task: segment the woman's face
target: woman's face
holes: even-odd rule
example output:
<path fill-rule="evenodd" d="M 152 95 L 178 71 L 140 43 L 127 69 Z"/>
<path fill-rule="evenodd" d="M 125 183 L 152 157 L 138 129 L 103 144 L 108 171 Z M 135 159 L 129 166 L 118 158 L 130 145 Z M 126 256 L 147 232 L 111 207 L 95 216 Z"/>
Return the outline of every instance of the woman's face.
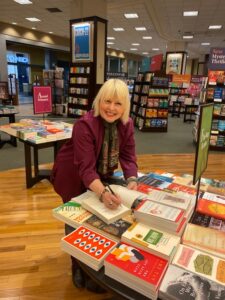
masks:
<path fill-rule="evenodd" d="M 115 98 L 116 99 L 102 99 L 100 102 L 99 108 L 100 116 L 106 121 L 110 123 L 112 123 L 117 120 L 121 118 L 125 110 L 123 105 L 121 101 Z"/>

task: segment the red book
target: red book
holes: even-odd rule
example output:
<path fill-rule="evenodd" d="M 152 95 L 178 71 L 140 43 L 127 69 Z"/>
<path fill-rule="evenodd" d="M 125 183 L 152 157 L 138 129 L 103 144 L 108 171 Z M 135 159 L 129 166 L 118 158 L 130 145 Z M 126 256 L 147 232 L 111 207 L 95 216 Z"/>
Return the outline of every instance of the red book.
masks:
<path fill-rule="evenodd" d="M 206 215 L 215 217 L 221 219 L 225 220 L 225 204 L 200 198 L 198 201 L 196 210 L 201 213 Z"/>
<path fill-rule="evenodd" d="M 105 271 L 106 275 L 112 277 L 117 280 L 122 283 L 126 282 L 133 289 L 139 292 L 138 288 L 145 290 L 144 294 L 151 293 L 157 291 L 160 283 L 163 277 L 168 266 L 168 261 L 155 255 L 151 254 L 140 249 L 129 245 L 124 243 L 120 243 L 111 252 L 106 258 L 104 263 L 105 267 Z M 116 273 L 119 274 L 119 277 L 116 279 Z"/>
<path fill-rule="evenodd" d="M 172 183 L 166 188 L 170 191 L 180 192 L 178 191 L 184 192 L 189 194 L 194 195 L 196 194 L 196 190 L 197 189 L 193 188 L 179 184 L 175 183 Z"/>

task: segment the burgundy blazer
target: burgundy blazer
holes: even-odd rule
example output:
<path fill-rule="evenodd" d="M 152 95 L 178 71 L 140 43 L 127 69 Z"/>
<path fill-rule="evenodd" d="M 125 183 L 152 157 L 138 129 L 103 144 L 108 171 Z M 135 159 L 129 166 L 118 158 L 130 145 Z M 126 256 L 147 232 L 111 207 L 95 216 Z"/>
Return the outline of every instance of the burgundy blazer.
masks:
<path fill-rule="evenodd" d="M 71 139 L 64 144 L 58 153 L 53 167 L 51 179 L 55 190 L 62 198 L 65 203 L 73 197 L 77 196 L 86 191 L 90 184 L 95 179 L 99 179 L 100 177 L 96 169 L 98 159 L 103 141 L 104 133 L 104 127 L 102 118 L 100 116 L 96 117 L 93 116 L 93 111 L 91 111 L 77 121 L 74 125 Z M 119 161 L 124 174 L 125 178 L 129 178 L 131 176 L 137 176 L 137 167 L 135 151 L 134 128 L 132 119 L 128 119 L 130 120 L 125 124 L 118 122 L 117 129 L 118 129 L 119 147 Z"/>

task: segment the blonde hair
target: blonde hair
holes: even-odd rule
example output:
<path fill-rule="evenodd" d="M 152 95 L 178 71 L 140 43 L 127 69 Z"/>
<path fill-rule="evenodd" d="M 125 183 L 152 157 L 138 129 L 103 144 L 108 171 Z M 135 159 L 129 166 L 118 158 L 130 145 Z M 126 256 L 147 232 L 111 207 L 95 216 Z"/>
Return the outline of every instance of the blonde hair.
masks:
<path fill-rule="evenodd" d="M 124 112 L 121 118 L 121 122 L 125 123 L 128 121 L 129 117 L 130 110 L 130 106 L 129 91 L 127 86 L 126 83 L 119 79 L 110 79 L 103 84 L 94 100 L 93 105 L 94 112 L 94 116 L 98 116 L 100 115 L 100 111 L 99 107 L 102 100 L 104 100 L 109 99 L 107 100 L 118 98 L 116 99 L 120 100 L 123 106 L 124 110 Z"/>

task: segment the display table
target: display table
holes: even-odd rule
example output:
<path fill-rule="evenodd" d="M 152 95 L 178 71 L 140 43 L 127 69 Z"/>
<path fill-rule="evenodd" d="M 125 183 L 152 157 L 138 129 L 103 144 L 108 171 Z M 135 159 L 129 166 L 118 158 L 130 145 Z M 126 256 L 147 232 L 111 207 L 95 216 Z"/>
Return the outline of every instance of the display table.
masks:
<path fill-rule="evenodd" d="M 10 134 L 10 139 L 8 140 L 1 140 L 0 138 L 0 148 L 2 148 L 6 143 L 10 144 L 15 147 L 17 146 L 17 141 L 16 137 L 15 137 L 11 135 Z M 14 123 L 15 121 L 15 114 L 17 113 L 13 112 L 15 113 L 0 113 L 0 118 L 8 118 L 9 123 Z"/>
<path fill-rule="evenodd" d="M 68 140 L 68 138 L 60 139 L 37 144 L 29 142 L 30 141 L 19 139 L 18 137 L 18 140 L 24 144 L 25 165 L 26 179 L 26 188 L 30 188 L 35 184 L 43 179 L 50 179 L 50 174 L 51 170 L 39 170 L 39 164 L 38 153 L 39 149 L 42 149 L 52 147 L 54 151 L 54 159 L 55 159 L 57 152 L 62 145 L 63 144 Z M 0 131 L 4 132 L 8 134 L 13 138 L 16 140 L 17 138 L 16 134 L 16 130 L 10 128 L 9 124 L 4 126 L 0 126 Z M 33 154 L 32 156 L 32 152 L 33 150 Z M 33 161 L 33 165 L 32 167 L 32 163 Z"/>

